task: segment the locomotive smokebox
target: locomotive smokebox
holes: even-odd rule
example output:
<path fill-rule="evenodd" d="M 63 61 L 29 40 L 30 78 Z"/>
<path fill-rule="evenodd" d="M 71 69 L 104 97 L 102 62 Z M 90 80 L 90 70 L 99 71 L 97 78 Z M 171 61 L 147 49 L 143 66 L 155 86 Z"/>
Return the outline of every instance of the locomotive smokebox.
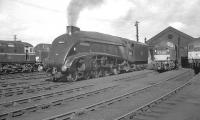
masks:
<path fill-rule="evenodd" d="M 80 31 L 80 28 L 73 26 L 67 26 L 67 34 L 71 35 L 72 34 L 78 31 Z"/>

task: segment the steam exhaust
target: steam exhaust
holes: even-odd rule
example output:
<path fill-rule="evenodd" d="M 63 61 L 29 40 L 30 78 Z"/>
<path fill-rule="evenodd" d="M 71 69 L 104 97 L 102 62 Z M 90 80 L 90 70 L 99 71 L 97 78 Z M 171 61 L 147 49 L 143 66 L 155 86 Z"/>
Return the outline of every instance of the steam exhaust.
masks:
<path fill-rule="evenodd" d="M 80 29 L 80 28 L 73 26 L 67 26 L 67 34 L 71 35 L 76 32 L 81 30 Z"/>

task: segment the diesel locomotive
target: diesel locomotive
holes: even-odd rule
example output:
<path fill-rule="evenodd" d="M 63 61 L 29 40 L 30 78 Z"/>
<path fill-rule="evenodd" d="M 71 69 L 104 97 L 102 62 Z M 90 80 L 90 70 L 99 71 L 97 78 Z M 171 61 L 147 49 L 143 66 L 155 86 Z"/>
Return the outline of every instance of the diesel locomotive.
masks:
<path fill-rule="evenodd" d="M 160 42 L 161 43 L 155 45 L 153 49 L 154 49 L 153 52 L 154 52 L 153 55 L 153 66 L 156 71 L 165 71 L 175 69 L 177 64 L 177 49 L 175 45 L 171 42 L 167 41 L 164 41 Z"/>
<path fill-rule="evenodd" d="M 32 45 L 28 43 L 19 41 L 8 41 L 0 40 L 0 73 L 2 74 L 7 73 L 24 72 L 29 71 L 33 71 L 35 63 L 35 54 Z"/>
<path fill-rule="evenodd" d="M 200 69 L 200 40 L 198 39 L 196 40 L 194 40 L 188 44 L 188 63 L 191 65 L 189 66 L 195 70 L 195 73 L 199 73 Z"/>
<path fill-rule="evenodd" d="M 100 77 L 127 72 L 144 68 L 148 61 L 148 45 L 138 42 L 133 41 L 123 38 L 105 34 L 94 32 L 81 31 L 80 28 L 73 26 L 67 26 L 67 33 L 60 36 L 55 39 L 52 44 L 47 62 L 48 72 L 52 73 L 52 79 L 55 81 L 75 81 L 81 79 L 97 78 Z"/>

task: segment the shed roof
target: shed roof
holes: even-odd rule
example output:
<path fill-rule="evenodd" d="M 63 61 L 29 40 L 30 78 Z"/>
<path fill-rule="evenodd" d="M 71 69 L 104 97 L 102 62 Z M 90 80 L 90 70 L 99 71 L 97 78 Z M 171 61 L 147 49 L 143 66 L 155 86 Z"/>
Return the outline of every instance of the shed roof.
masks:
<path fill-rule="evenodd" d="M 187 34 L 180 31 L 170 26 L 168 27 L 153 37 L 147 41 L 148 44 L 152 44 L 152 42 L 156 40 L 163 35 L 168 32 L 173 31 L 175 33 L 180 35 L 180 36 L 185 38 L 189 40 L 194 40 L 194 38 L 192 36 L 188 35 Z"/>
<path fill-rule="evenodd" d="M 26 42 L 18 41 L 14 41 L 4 40 L 0 40 L 0 43 L 8 44 L 11 43 L 25 46 L 30 47 L 34 47 L 32 45 Z"/>

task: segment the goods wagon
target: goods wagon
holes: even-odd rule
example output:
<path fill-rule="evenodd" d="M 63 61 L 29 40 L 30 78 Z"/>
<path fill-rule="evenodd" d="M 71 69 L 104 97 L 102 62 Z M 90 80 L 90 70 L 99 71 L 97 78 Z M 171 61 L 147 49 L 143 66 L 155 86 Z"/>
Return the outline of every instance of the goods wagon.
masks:
<path fill-rule="evenodd" d="M 0 73 L 10 73 L 19 72 L 32 71 L 34 70 L 35 58 L 35 54 L 32 45 L 28 43 L 19 41 L 6 41 L 0 40 Z"/>
<path fill-rule="evenodd" d="M 73 26 L 67 26 L 67 33 L 60 36 L 56 38 L 53 42 L 49 53 L 48 64 L 48 71 L 52 73 L 53 77 L 51 78 L 55 81 L 75 81 L 81 79 L 97 78 L 99 77 L 131 71 L 144 68 L 144 66 L 148 61 L 148 47 L 146 44 L 133 41 L 123 38 L 109 35 L 96 32 L 90 32 L 82 31 L 78 28 Z"/>

